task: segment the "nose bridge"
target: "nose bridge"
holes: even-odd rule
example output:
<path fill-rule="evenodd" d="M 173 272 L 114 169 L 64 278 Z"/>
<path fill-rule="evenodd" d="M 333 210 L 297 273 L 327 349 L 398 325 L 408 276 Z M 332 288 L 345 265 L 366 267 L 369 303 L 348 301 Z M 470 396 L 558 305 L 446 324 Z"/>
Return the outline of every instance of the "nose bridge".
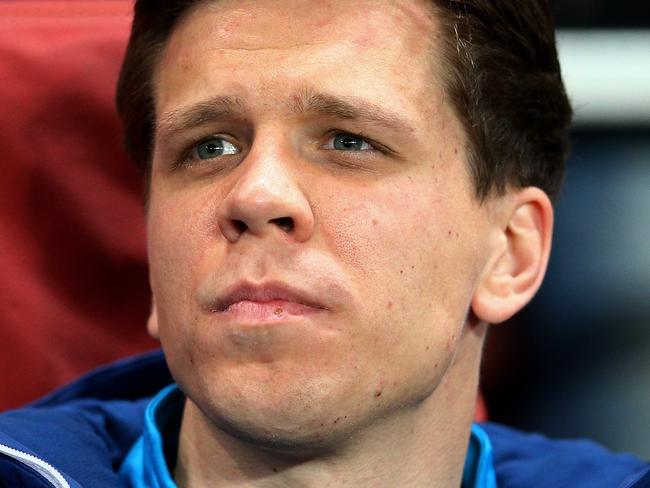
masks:
<path fill-rule="evenodd" d="M 310 203 L 295 178 L 295 173 L 290 166 L 292 156 L 289 149 L 279 150 L 280 145 L 267 138 L 267 142 L 254 145 L 240 166 L 238 178 L 222 202 L 219 218 L 219 225 L 224 236 L 231 242 L 236 242 L 243 234 L 248 233 L 259 237 L 279 231 L 298 241 L 307 240 L 313 231 L 313 217 Z"/>
<path fill-rule="evenodd" d="M 280 156 L 272 151 L 269 151 L 262 154 L 251 154 L 245 164 L 248 163 L 244 170 L 242 177 L 234 187 L 234 194 L 244 201 L 253 200 L 258 201 L 260 205 L 265 206 L 271 203 L 277 199 L 281 199 L 288 194 L 292 186 L 291 176 L 288 169 Z"/>

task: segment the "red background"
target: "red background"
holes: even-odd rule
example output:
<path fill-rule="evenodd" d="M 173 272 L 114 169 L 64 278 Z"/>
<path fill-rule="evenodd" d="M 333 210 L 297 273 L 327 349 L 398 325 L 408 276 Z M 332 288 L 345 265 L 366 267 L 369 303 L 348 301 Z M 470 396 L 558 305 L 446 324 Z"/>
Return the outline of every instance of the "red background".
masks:
<path fill-rule="evenodd" d="M 119 122 L 113 104 L 114 89 L 129 30 L 132 4 L 126 1 L 55 2 L 57 1 L 0 2 L 0 409 L 16 406 L 39 396 L 97 365 L 156 346 L 144 331 L 149 302 L 140 176 L 121 150 Z"/>

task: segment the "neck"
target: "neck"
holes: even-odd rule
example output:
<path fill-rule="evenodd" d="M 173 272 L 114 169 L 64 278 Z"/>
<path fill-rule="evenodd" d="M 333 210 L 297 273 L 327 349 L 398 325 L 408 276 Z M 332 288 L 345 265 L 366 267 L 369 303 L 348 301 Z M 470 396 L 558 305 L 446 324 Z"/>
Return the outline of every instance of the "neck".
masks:
<path fill-rule="evenodd" d="M 475 408 L 480 357 L 485 325 L 466 329 L 455 358 L 437 388 L 417 406 L 402 409 L 365 427 L 335 449 L 328 449 L 327 453 L 298 458 L 284 453 L 272 452 L 233 437 L 214 425 L 190 399 L 186 401 L 181 427 L 175 480 L 180 488 L 227 487 L 321 487 L 412 486 L 459 487 Z"/>

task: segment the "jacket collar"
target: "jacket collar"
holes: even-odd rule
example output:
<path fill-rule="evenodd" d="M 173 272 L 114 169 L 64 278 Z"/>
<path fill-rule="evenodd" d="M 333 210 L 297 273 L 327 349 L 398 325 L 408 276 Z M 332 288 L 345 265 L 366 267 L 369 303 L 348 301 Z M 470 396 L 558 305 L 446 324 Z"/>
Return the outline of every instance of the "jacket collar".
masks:
<path fill-rule="evenodd" d="M 171 425 L 177 421 L 182 411 L 184 396 L 176 385 L 169 385 L 153 398 L 146 410 L 143 434 L 130 451 L 120 470 L 120 476 L 134 488 L 152 487 L 157 488 L 176 488 L 168 466 L 168 457 L 165 452 L 176 451 L 175 436 L 169 434 Z M 473 424 L 471 431 L 469 446 L 463 473 L 462 488 L 496 488 L 496 479 L 492 461 L 492 446 L 486 433 L 479 425 Z"/>

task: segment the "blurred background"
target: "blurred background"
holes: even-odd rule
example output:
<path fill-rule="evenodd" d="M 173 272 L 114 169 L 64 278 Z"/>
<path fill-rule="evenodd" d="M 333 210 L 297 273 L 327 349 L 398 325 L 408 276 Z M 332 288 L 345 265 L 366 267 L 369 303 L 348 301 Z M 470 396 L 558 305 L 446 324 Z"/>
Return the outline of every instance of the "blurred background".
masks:
<path fill-rule="evenodd" d="M 650 460 L 650 2 L 627 0 L 565 0 L 556 2 L 559 47 L 564 79 L 575 111 L 572 153 L 562 194 L 557 205 L 553 251 L 546 280 L 534 302 L 510 323 L 493 328 L 486 347 L 483 387 L 491 419 L 556 437 L 590 437 L 615 450 L 630 451 Z"/>

